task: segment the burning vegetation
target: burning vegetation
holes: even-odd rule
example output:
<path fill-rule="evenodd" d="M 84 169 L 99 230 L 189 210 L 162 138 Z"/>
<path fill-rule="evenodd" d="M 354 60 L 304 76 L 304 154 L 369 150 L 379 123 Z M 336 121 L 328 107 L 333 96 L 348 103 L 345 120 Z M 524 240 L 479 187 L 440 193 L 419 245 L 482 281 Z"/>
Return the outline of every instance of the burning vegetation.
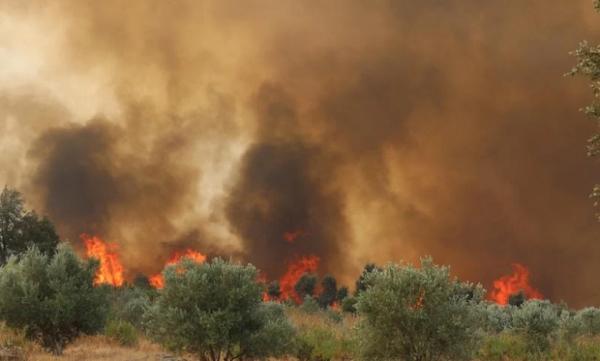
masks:
<path fill-rule="evenodd" d="M 513 274 L 503 276 L 493 282 L 493 289 L 488 294 L 488 299 L 502 305 L 507 305 L 511 297 L 521 293 L 528 299 L 543 299 L 543 296 L 540 291 L 531 286 L 530 281 L 530 272 L 526 267 L 518 263 L 512 264 Z"/>

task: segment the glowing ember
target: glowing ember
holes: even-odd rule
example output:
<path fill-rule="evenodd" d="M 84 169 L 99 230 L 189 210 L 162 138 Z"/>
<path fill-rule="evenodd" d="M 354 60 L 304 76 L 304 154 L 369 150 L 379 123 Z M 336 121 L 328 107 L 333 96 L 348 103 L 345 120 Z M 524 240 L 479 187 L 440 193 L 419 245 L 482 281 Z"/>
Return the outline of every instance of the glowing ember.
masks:
<path fill-rule="evenodd" d="M 529 284 L 529 270 L 521 264 L 516 263 L 512 265 L 513 269 L 513 274 L 504 276 L 493 282 L 494 289 L 489 292 L 488 299 L 499 304 L 504 305 L 508 304 L 509 298 L 510 296 L 519 292 L 523 292 L 528 299 L 542 299 L 543 295 Z"/>
<path fill-rule="evenodd" d="M 166 263 L 164 267 L 175 264 L 184 258 L 187 258 L 197 263 L 202 263 L 206 261 L 206 256 L 199 252 L 195 251 L 191 249 L 187 249 L 184 251 L 177 251 L 173 253 Z M 159 273 L 150 277 L 149 281 L 152 286 L 158 289 L 162 289 L 164 286 L 164 280 L 163 275 Z"/>
<path fill-rule="evenodd" d="M 294 286 L 303 274 L 316 272 L 320 261 L 319 257 L 312 255 L 310 256 L 302 257 L 294 262 L 290 263 L 286 272 L 280 279 L 281 299 L 284 300 L 292 298 L 298 305 L 302 301 L 295 291 Z"/>
<path fill-rule="evenodd" d="M 301 230 L 295 230 L 297 231 L 285 232 L 283 235 L 283 239 L 288 243 L 294 243 L 297 239 L 299 237 L 303 234 L 303 231 Z"/>
<path fill-rule="evenodd" d="M 116 244 L 104 242 L 103 240 L 96 236 L 90 236 L 82 233 L 81 238 L 85 245 L 86 249 L 86 256 L 89 258 L 95 258 L 99 260 L 100 264 L 95 277 L 94 285 L 107 284 L 117 287 L 122 286 L 124 282 L 123 271 L 123 267 L 119 259 L 117 252 L 118 247 Z"/>

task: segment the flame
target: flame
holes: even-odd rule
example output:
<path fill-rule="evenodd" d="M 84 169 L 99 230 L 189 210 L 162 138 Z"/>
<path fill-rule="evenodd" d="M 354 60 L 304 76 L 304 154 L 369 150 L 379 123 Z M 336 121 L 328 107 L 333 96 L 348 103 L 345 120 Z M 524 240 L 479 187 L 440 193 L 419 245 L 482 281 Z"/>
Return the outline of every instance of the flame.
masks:
<path fill-rule="evenodd" d="M 509 297 L 514 294 L 522 291 L 528 299 L 542 299 L 543 295 L 529 284 L 529 270 L 521 264 L 516 263 L 512 265 L 513 269 L 513 274 L 503 276 L 493 282 L 494 289 L 490 292 L 488 299 L 502 305 L 508 305 Z"/>
<path fill-rule="evenodd" d="M 100 266 L 95 276 L 94 285 L 106 284 L 118 287 L 122 286 L 124 282 L 123 271 L 123 267 L 121 263 L 117 252 L 118 246 L 113 243 L 108 243 L 96 236 L 90 236 L 82 233 L 81 238 L 85 245 L 87 258 L 95 258 L 99 260 Z"/>
<path fill-rule="evenodd" d="M 300 237 L 304 232 L 301 230 L 298 230 L 294 231 L 284 232 L 283 237 L 284 241 L 291 244 L 295 242 L 299 236 Z"/>
<path fill-rule="evenodd" d="M 165 267 L 171 265 L 178 263 L 182 258 L 187 258 L 197 263 L 202 263 L 206 261 L 206 256 L 199 252 L 195 251 L 191 249 L 187 249 L 183 251 L 177 251 L 172 254 L 165 264 Z M 158 289 L 162 289 L 164 286 L 164 280 L 163 275 L 160 273 L 149 277 L 149 281 L 152 286 Z"/>
<path fill-rule="evenodd" d="M 293 262 L 290 263 L 286 272 L 280 279 L 281 299 L 284 300 L 292 298 L 298 305 L 302 301 L 295 291 L 294 286 L 304 273 L 313 273 L 317 271 L 320 259 L 316 256 L 312 255 L 310 256 L 302 257 Z"/>

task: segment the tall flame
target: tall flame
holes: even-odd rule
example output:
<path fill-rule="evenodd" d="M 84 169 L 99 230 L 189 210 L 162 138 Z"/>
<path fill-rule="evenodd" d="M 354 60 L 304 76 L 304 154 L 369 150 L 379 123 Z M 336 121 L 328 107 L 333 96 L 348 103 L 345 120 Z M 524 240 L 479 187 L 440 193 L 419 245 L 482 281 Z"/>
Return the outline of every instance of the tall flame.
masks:
<path fill-rule="evenodd" d="M 199 252 L 195 251 L 191 249 L 187 249 L 183 251 L 177 251 L 172 254 L 165 264 L 165 267 L 171 265 L 178 263 L 182 258 L 187 258 L 197 263 L 202 263 L 206 261 L 206 256 Z M 152 286 L 158 289 L 162 289 L 164 286 L 164 276 L 160 273 L 150 277 L 149 281 Z"/>
<path fill-rule="evenodd" d="M 524 266 L 516 263 L 512 265 L 513 269 L 513 274 L 503 276 L 493 282 L 494 289 L 490 291 L 488 298 L 492 301 L 502 305 L 508 304 L 509 298 L 510 296 L 519 292 L 523 292 L 528 299 L 542 299 L 543 295 L 529 284 L 530 271 Z"/>
<path fill-rule="evenodd" d="M 293 299 L 296 303 L 300 303 L 302 301 L 295 291 L 294 286 L 304 273 L 312 273 L 316 272 L 320 261 L 319 257 L 312 255 L 308 256 L 302 257 L 290 263 L 286 272 L 280 279 L 281 299 Z"/>
<path fill-rule="evenodd" d="M 123 267 L 121 263 L 117 252 L 118 246 L 113 243 L 109 243 L 105 242 L 100 238 L 96 236 L 92 236 L 82 233 L 81 238 L 85 245 L 87 258 L 95 258 L 99 260 L 100 264 L 95 276 L 94 285 L 106 284 L 118 287 L 122 286 L 124 282 Z"/>

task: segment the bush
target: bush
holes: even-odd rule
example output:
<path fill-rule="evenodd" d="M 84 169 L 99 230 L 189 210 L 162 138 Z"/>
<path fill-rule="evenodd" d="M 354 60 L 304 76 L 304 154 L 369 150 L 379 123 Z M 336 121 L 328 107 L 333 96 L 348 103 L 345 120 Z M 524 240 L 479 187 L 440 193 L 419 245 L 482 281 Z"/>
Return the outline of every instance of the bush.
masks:
<path fill-rule="evenodd" d="M 326 308 L 331 305 L 336 301 L 338 292 L 336 279 L 330 275 L 326 275 L 321 282 L 321 292 L 318 298 L 318 303 L 322 308 Z"/>
<path fill-rule="evenodd" d="M 489 361 L 522 360 L 526 360 L 528 357 L 526 344 L 522 337 L 508 333 L 500 333 L 502 334 L 491 335 L 484 338 L 482 345 L 478 353 L 479 359 Z"/>
<path fill-rule="evenodd" d="M 250 358 L 256 358 L 263 359 L 269 356 L 274 357 L 280 357 L 289 354 L 293 352 L 295 333 L 295 329 L 286 317 L 284 307 L 276 303 L 264 303 L 259 308 L 258 320 L 264 325 L 260 331 L 253 334 L 248 344 L 249 348 L 246 356 Z"/>
<path fill-rule="evenodd" d="M 590 307 L 582 309 L 575 314 L 574 319 L 578 327 L 579 332 L 586 335 L 591 336 L 595 336 L 600 334 L 600 309 L 593 307 Z"/>
<path fill-rule="evenodd" d="M 43 347 L 57 354 L 61 354 L 64 347 L 81 333 L 91 334 L 101 330 L 104 325 L 108 308 L 105 288 L 94 288 L 93 283 L 97 261 L 82 262 L 67 245 L 60 245 L 54 257 L 50 258 L 34 248 L 29 250 L 18 260 L 13 256 L 4 267 L 0 268 L 0 318 L 4 320 L 8 326 L 24 330 L 27 337 L 39 341 Z"/>
<path fill-rule="evenodd" d="M 417 268 L 407 265 L 390 265 L 380 271 L 371 272 L 364 278 L 368 287 L 358 297 L 357 308 L 361 317 L 358 329 L 360 342 L 359 349 L 361 358 L 367 360 L 397 359 L 425 361 L 447 359 L 457 360 L 469 358 L 478 347 L 476 332 L 479 328 L 481 311 L 479 305 L 484 292 L 482 288 L 450 278 L 448 268 L 434 265 L 430 258 L 426 258 L 421 261 L 421 267 Z"/>
<path fill-rule="evenodd" d="M 188 260 L 166 268 L 164 272 L 165 286 L 159 293 L 154 304 L 147 313 L 146 324 L 151 336 L 169 349 L 186 351 L 197 354 L 202 360 L 225 361 L 248 357 L 265 357 L 283 352 L 281 346 L 288 330 L 284 314 L 272 305 L 266 306 L 262 304 L 262 285 L 257 282 L 258 271 L 251 265 L 245 266 L 231 264 L 219 259 L 208 263 L 198 264 Z M 277 334 L 279 342 L 268 342 L 265 335 Z"/>
<path fill-rule="evenodd" d="M 351 313 L 355 313 L 356 311 L 356 307 L 357 299 L 352 296 L 348 296 L 342 300 L 342 308 L 343 312 Z"/>
<path fill-rule="evenodd" d="M 556 308 L 548 301 L 531 300 L 524 303 L 521 307 L 516 309 L 513 314 L 513 328 L 515 332 L 523 337 L 528 347 L 529 352 L 533 354 L 541 354 L 548 351 L 559 325 L 559 319 Z"/>
<path fill-rule="evenodd" d="M 137 287 L 123 287 L 116 289 L 114 289 L 112 293 L 110 317 L 113 319 L 126 321 L 131 324 L 138 329 L 143 329 L 143 318 L 151 303 L 151 299 L 154 295 L 155 291 L 154 289 L 147 289 L 141 288 Z"/>
<path fill-rule="evenodd" d="M 136 328 L 130 323 L 126 321 L 120 320 L 112 320 L 108 322 L 105 331 L 105 335 L 110 338 L 116 341 L 123 346 L 134 346 L 138 344 L 138 334 Z"/>
<path fill-rule="evenodd" d="M 304 297 L 302 305 L 300 307 L 301 310 L 306 313 L 315 313 L 319 311 L 320 307 L 317 301 L 311 296 L 308 295 Z"/>
<path fill-rule="evenodd" d="M 313 274 L 305 273 L 298 280 L 294 286 L 294 290 L 300 299 L 304 299 L 307 296 L 313 296 L 317 285 L 317 276 Z"/>
<path fill-rule="evenodd" d="M 512 314 L 513 306 L 501 306 L 494 303 L 489 303 L 485 308 L 485 330 L 491 333 L 498 333 L 508 329 L 512 327 Z"/>
<path fill-rule="evenodd" d="M 313 326 L 315 327 L 305 328 L 299 331 L 296 341 L 296 358 L 300 361 L 328 361 L 334 359 L 341 359 L 348 358 L 350 347 L 350 341 L 339 335 L 330 328 L 322 326 Z"/>

